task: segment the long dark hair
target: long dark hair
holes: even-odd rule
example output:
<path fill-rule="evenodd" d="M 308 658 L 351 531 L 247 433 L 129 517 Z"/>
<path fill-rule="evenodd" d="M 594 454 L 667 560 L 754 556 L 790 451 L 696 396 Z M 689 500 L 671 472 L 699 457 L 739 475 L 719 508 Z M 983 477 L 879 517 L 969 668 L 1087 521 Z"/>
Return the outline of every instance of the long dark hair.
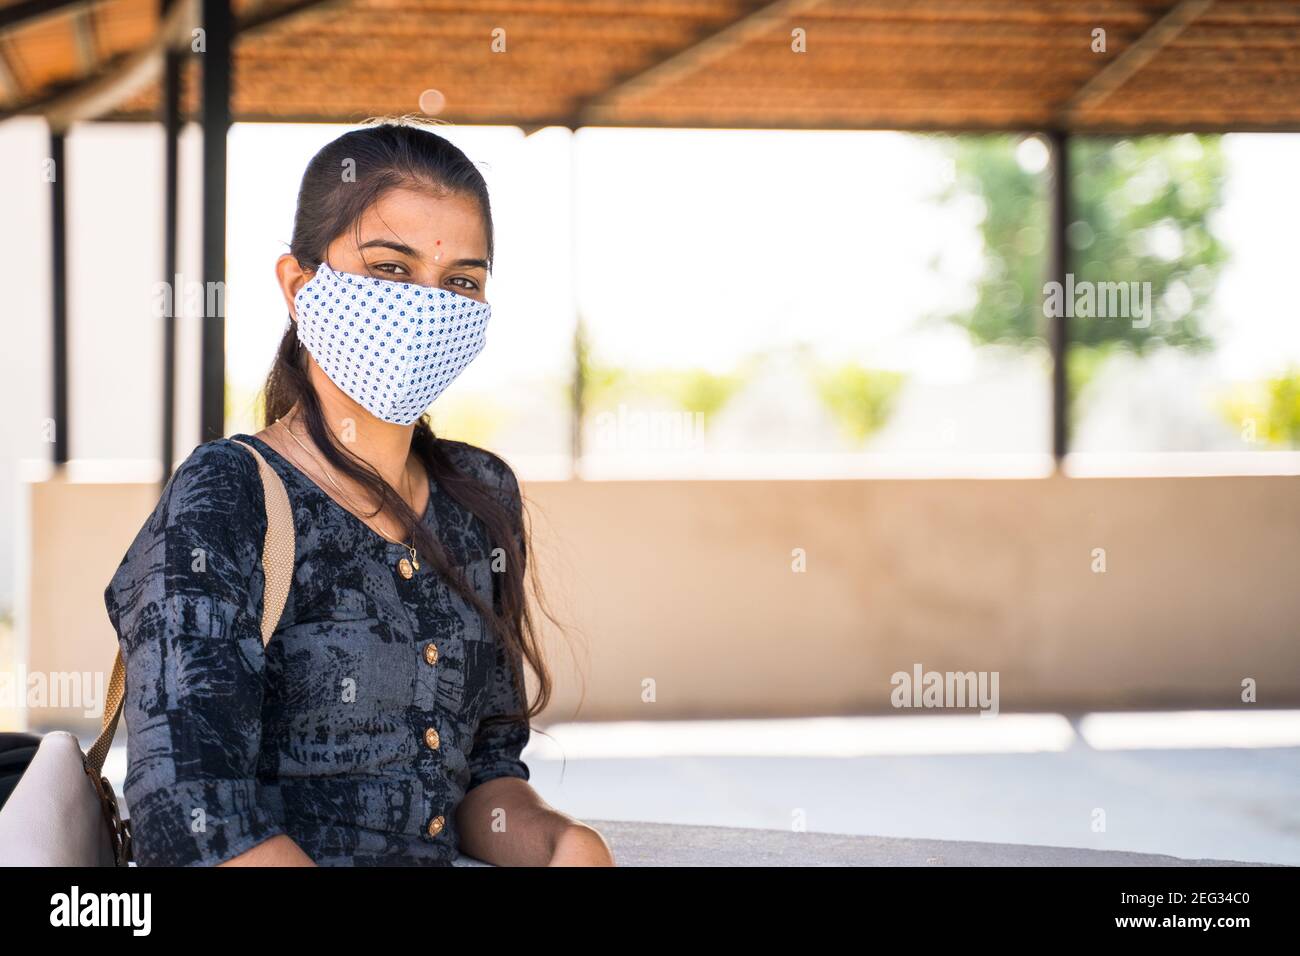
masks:
<path fill-rule="evenodd" d="M 440 490 L 482 522 L 492 546 L 505 553 L 504 572 L 498 572 L 495 606 L 490 606 L 471 589 L 434 535 L 378 471 L 349 451 L 326 425 L 319 399 L 308 376 L 307 351 L 299 346 L 295 322 L 289 322 L 264 388 L 264 424 L 269 426 L 297 404 L 314 443 L 333 466 L 359 483 L 381 502 L 375 513 L 391 507 L 419 551 L 451 586 L 492 625 L 510 653 L 519 700 L 527 700 L 520 660 L 526 660 L 538 678 L 538 696 L 523 713 L 484 717 L 482 723 L 530 719 L 547 706 L 553 682 L 540 649 L 539 633 L 524 584 L 527 575 L 539 610 L 554 621 L 541 598 L 534 562 L 527 561 L 528 521 L 506 508 L 488 487 L 456 467 L 447 450 L 447 442 L 434 435 L 427 412 L 415 424 L 411 446 Z M 323 147 L 308 164 L 300 186 L 290 251 L 305 271 L 317 270 L 330 243 L 349 229 L 357 228 L 363 213 L 386 192 L 398 186 L 475 199 L 481 211 L 487 238 L 487 259 L 490 272 L 494 247 L 492 218 L 486 184 L 479 170 L 459 148 L 412 117 L 385 117 L 342 135 Z"/>

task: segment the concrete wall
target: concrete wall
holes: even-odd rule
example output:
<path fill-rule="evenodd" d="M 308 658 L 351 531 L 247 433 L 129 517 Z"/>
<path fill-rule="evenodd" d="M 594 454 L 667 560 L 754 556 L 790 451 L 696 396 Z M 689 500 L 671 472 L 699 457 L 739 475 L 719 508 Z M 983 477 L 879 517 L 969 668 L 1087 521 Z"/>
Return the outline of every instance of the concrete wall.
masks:
<path fill-rule="evenodd" d="M 1255 678 L 1261 707 L 1300 706 L 1300 477 L 1130 479 L 534 482 L 526 485 L 543 583 L 570 630 L 567 637 L 548 635 L 558 691 L 545 719 L 639 719 L 889 712 L 892 673 L 914 669 L 999 672 L 1000 710 L 1239 706 L 1242 680 Z M 102 590 L 158 496 L 154 484 L 79 484 L 56 479 L 25 486 L 31 533 L 18 560 L 32 571 L 17 627 L 29 640 L 28 669 L 46 671 L 108 669 L 116 644 L 103 607 Z M 31 713 L 31 725 L 68 722 L 76 713 Z M 804 549 L 806 571 L 792 571 L 794 549 Z M 1105 549 L 1105 573 L 1094 572 L 1094 549 Z M 654 703 L 643 701 L 646 680 L 653 680 Z"/>

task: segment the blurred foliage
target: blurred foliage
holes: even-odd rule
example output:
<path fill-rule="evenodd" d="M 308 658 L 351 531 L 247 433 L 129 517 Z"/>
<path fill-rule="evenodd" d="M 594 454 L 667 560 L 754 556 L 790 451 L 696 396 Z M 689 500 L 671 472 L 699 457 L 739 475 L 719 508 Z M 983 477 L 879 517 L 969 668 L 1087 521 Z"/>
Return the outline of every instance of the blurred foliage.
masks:
<path fill-rule="evenodd" d="M 572 398 L 579 414 L 586 414 L 593 407 L 602 405 L 624 386 L 625 371 L 617 366 L 601 363 L 594 355 L 585 324 L 580 318 L 574 332 L 575 380 Z"/>
<path fill-rule="evenodd" d="M 1251 386 L 1240 387 L 1222 403 L 1222 410 L 1226 418 L 1241 430 L 1244 438 L 1253 425 L 1254 440 L 1282 447 L 1300 447 L 1300 369 L 1290 369 L 1282 375 Z"/>
<path fill-rule="evenodd" d="M 954 161 L 955 179 L 938 197 L 948 203 L 973 199 L 981 205 L 980 235 L 983 241 L 983 272 L 977 286 L 977 300 L 971 311 L 947 317 L 966 329 L 976 343 L 1008 343 L 1023 346 L 1041 342 L 1044 331 L 1040 294 L 1046 273 L 1046 227 L 1049 209 L 1042 175 L 1023 169 L 1017 158 L 1016 139 L 1005 136 L 976 137 L 963 136 L 941 139 Z"/>
<path fill-rule="evenodd" d="M 717 414 L 733 397 L 748 377 L 742 372 L 712 373 L 698 368 L 662 374 L 655 377 L 659 387 L 674 396 L 679 407 L 687 411 L 702 412 L 708 419 Z"/>
<path fill-rule="evenodd" d="M 224 411 L 227 434 L 240 433 L 255 433 L 263 427 L 263 418 L 265 403 L 265 395 L 260 383 L 255 389 L 238 386 L 227 379 L 224 389 Z"/>
<path fill-rule="evenodd" d="M 819 395 L 844 431 L 855 444 L 860 445 L 872 434 L 885 425 L 893 411 L 898 394 L 905 378 L 903 373 L 893 371 L 870 369 L 854 364 L 846 364 L 816 372 L 815 381 Z"/>
<path fill-rule="evenodd" d="M 264 388 L 259 388 L 252 402 L 252 420 L 255 424 L 253 429 L 260 430 L 265 420 L 266 400 L 266 394 Z M 231 396 L 228 388 L 227 395 L 228 418 L 230 414 Z"/>
<path fill-rule="evenodd" d="M 580 338 L 577 351 L 581 373 L 583 404 L 586 414 L 624 402 L 664 399 L 684 411 L 703 413 L 708 420 L 720 413 L 744 386 L 752 381 L 762 365 L 778 356 L 767 350 L 746 356 L 730 371 L 721 373 L 700 369 L 656 369 L 636 370 L 603 363 L 593 358 L 585 340 Z M 849 363 L 830 367 L 819 364 L 806 347 L 793 350 L 780 350 L 783 357 L 793 358 L 809 379 L 818 396 L 851 441 L 858 446 L 887 422 L 905 377 L 902 373 L 872 369 Z"/>
<path fill-rule="evenodd" d="M 1074 434 L 1080 415 L 1080 404 L 1078 400 L 1098 374 L 1101 368 L 1112 355 L 1126 347 L 1120 343 L 1111 342 L 1094 345 L 1075 344 L 1067 351 L 1067 397 L 1070 420 L 1070 432 Z"/>
<path fill-rule="evenodd" d="M 1152 346 L 1166 345 L 1199 351 L 1213 344 L 1206 330 L 1206 312 L 1227 253 L 1209 229 L 1208 220 L 1220 206 L 1226 169 L 1218 138 L 1187 135 L 1145 138 L 1115 142 L 1091 139 L 1076 141 L 1070 157 L 1074 174 L 1072 202 L 1074 220 L 1068 232 L 1076 282 L 1151 282 L 1153 315 L 1149 328 L 1134 328 L 1128 319 L 1080 319 L 1071 323 L 1071 342 L 1087 346 L 1122 340 L 1140 354 Z"/>
<path fill-rule="evenodd" d="M 1123 342 L 1138 353 L 1163 345 L 1199 350 L 1212 344 L 1205 328 L 1206 309 L 1226 253 L 1209 229 L 1208 220 L 1220 204 L 1225 167 L 1218 138 L 1188 135 L 1118 140 L 1075 138 L 1070 152 L 1072 221 L 1067 231 L 1074 282 L 1150 282 L 1152 315 L 1148 328 L 1134 328 L 1131 318 L 1076 318 L 1070 322 L 1071 345 L 1091 347 Z M 1041 148 L 1025 150 L 1013 137 L 960 137 L 946 141 L 955 161 L 956 180 L 940 197 L 948 202 L 972 196 L 984 205 L 980 227 L 986 261 L 973 309 L 948 318 L 967 329 L 974 342 L 1041 345 L 1047 329 L 1042 307 L 1047 265 L 1048 174 L 1020 161 L 1026 153 L 1042 155 Z"/>
<path fill-rule="evenodd" d="M 430 408 L 429 413 L 434 434 L 441 438 L 463 442 L 480 447 L 492 448 L 497 435 L 510 418 L 510 412 L 483 392 L 472 392 L 440 397 Z"/>
<path fill-rule="evenodd" d="M 586 413 L 618 403 L 649 399 L 664 399 L 686 412 L 705 414 L 707 419 L 719 413 L 750 378 L 755 363 L 748 359 L 730 372 L 718 373 L 696 368 L 678 369 L 632 369 L 605 363 L 594 357 L 586 337 L 580 334 L 575 347 L 579 369 L 583 409 Z"/>

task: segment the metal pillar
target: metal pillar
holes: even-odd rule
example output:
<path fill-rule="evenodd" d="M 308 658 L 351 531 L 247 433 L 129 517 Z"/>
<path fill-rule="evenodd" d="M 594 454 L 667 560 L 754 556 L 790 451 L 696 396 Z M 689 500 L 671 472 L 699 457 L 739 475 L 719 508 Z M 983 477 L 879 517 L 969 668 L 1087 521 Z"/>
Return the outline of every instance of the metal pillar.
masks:
<path fill-rule="evenodd" d="M 231 57 L 233 25 L 229 0 L 202 0 L 202 17 L 206 48 L 200 60 L 202 69 L 203 179 L 203 222 L 202 247 L 204 302 L 200 387 L 200 442 L 223 438 L 225 427 L 225 322 L 223 314 L 208 314 L 213 289 L 224 289 L 225 272 L 227 139 L 230 122 Z M 224 304 L 224 292 L 218 300 Z"/>
<path fill-rule="evenodd" d="M 164 320 L 162 385 L 161 482 L 165 485 L 170 478 L 175 457 L 176 311 L 180 306 L 182 290 L 175 287 L 177 273 L 179 161 L 178 146 L 181 125 L 180 96 L 181 53 L 169 48 L 164 55 L 162 122 L 164 127 L 164 245 L 163 280 L 172 289 L 171 306 Z"/>
<path fill-rule="evenodd" d="M 1047 133 L 1050 158 L 1050 233 L 1049 278 L 1059 284 L 1062 290 L 1067 288 L 1066 280 L 1070 265 L 1067 231 L 1070 221 L 1070 202 L 1069 134 L 1060 129 Z M 1049 337 L 1052 361 L 1052 452 L 1056 469 L 1060 470 L 1069 445 L 1068 343 L 1069 329 L 1065 308 L 1050 320 Z"/>
<path fill-rule="evenodd" d="M 66 195 L 65 132 L 60 129 L 51 129 L 49 158 L 52 164 L 51 201 L 52 354 L 53 420 L 54 427 L 52 457 L 55 465 L 67 464 L 70 456 L 69 433 L 69 378 L 68 355 Z"/>

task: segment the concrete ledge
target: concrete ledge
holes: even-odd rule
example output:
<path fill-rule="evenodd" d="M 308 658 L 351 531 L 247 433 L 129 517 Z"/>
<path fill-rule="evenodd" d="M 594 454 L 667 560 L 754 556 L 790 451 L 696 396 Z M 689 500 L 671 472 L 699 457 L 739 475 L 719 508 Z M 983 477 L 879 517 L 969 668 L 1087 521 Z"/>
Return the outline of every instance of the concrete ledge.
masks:
<path fill-rule="evenodd" d="M 1233 692 L 1244 675 L 1269 674 L 1269 707 L 1300 706 L 1300 649 L 1292 623 L 1300 618 L 1300 589 L 1295 588 L 1295 529 L 1300 527 L 1300 477 L 1126 479 L 525 482 L 534 512 L 536 565 L 568 635 L 546 628 L 546 653 L 558 664 L 556 694 L 541 720 L 646 720 L 647 706 L 627 690 L 653 673 L 657 683 L 654 719 L 724 719 L 891 714 L 892 674 L 913 669 L 998 672 L 1001 713 L 1242 707 Z M 23 484 L 17 569 L 62 568 L 67 554 L 77 554 L 75 574 L 34 573 L 16 584 L 18 661 L 31 673 L 95 676 L 111 669 L 117 641 L 104 609 L 104 588 L 158 497 L 158 485 L 48 481 Z M 94 736 L 96 721 L 75 706 L 34 710 L 42 725 Z M 1108 554 L 1108 573 L 1093 573 L 1094 548 Z M 807 573 L 792 573 L 795 546 L 808 557 Z M 789 654 L 790 634 L 799 634 L 799 654 Z M 588 648 L 580 635 L 601 635 Z"/>
<path fill-rule="evenodd" d="M 1191 860 L 1163 855 L 1059 847 L 881 837 L 622 821 L 588 820 L 607 838 L 619 866 L 1012 866 L 1111 867 L 1258 866 L 1263 864 L 1215 860 Z M 453 864 L 457 866 L 484 866 L 489 864 L 463 855 Z"/>

